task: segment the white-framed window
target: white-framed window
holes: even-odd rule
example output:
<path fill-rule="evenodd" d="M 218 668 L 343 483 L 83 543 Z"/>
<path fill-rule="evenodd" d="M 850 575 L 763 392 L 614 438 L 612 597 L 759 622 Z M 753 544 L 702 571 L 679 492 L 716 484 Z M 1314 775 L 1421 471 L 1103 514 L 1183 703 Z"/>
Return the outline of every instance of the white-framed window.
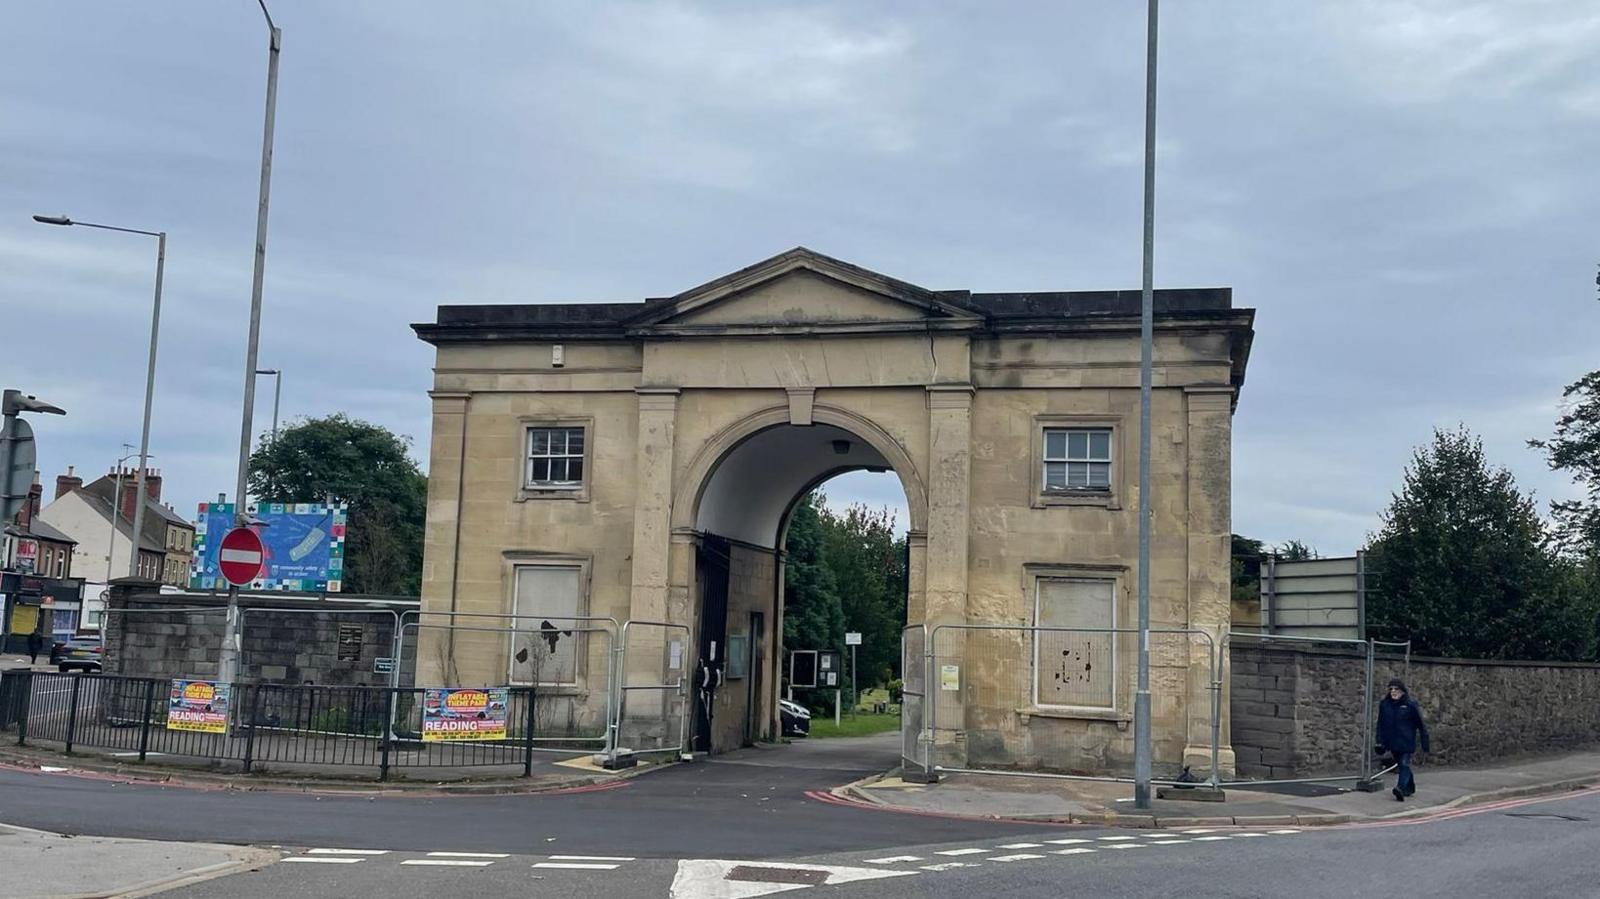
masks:
<path fill-rule="evenodd" d="M 1117 655 L 1115 633 L 1049 631 L 1036 631 L 1034 645 L 1034 705 L 1043 708 L 1111 710 L 1115 708 Z M 1035 579 L 1035 623 L 1039 628 L 1116 628 L 1116 579 L 1110 578 L 1059 576 L 1040 576 Z"/>
<path fill-rule="evenodd" d="M 575 564 L 518 565 L 514 568 L 513 609 L 516 630 L 511 638 L 509 679 L 512 684 L 544 686 L 576 686 L 585 635 L 581 631 L 582 623 L 573 619 L 582 614 L 583 566 Z"/>
<path fill-rule="evenodd" d="M 53 576 L 58 579 L 66 577 L 67 569 L 67 552 L 63 549 L 57 549 L 54 554 L 54 571 Z"/>
<path fill-rule="evenodd" d="M 1044 430 L 1043 485 L 1046 492 L 1086 491 L 1110 491 L 1112 483 L 1112 429 L 1108 427 L 1049 427 Z"/>
<path fill-rule="evenodd" d="M 579 489 L 585 480 L 586 436 L 584 427 L 570 427 L 529 426 L 527 430 L 525 477 L 525 487 L 533 489 Z"/>

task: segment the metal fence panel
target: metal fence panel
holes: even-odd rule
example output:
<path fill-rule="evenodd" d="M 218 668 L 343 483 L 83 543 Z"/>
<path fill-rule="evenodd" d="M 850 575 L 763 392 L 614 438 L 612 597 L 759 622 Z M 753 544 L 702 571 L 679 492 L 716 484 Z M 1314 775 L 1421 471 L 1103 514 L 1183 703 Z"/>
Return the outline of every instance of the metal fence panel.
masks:
<path fill-rule="evenodd" d="M 688 626 L 664 622 L 630 620 L 622 625 L 620 638 L 622 651 L 618 656 L 618 681 L 613 758 L 622 753 L 681 753 L 688 745 L 690 699 L 687 676 L 693 664 L 695 651 Z"/>
<path fill-rule="evenodd" d="M 901 666 L 902 678 L 901 731 L 901 748 L 902 766 L 905 772 L 926 775 L 928 771 L 927 744 L 925 730 L 925 709 L 927 692 L 926 661 L 927 629 L 925 625 L 913 625 L 903 629 Z"/>

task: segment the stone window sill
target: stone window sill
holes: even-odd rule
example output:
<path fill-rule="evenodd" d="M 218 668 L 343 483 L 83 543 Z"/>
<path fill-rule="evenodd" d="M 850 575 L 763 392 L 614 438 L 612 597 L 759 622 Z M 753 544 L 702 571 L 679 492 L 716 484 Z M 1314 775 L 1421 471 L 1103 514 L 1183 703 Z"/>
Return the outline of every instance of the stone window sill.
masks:
<path fill-rule="evenodd" d="M 1121 505 L 1117 496 L 1109 491 L 1048 491 L 1036 495 L 1033 505 L 1036 508 L 1059 506 L 1077 506 L 1098 507 L 1114 510 L 1121 510 Z"/>
<path fill-rule="evenodd" d="M 525 486 L 519 489 L 516 501 L 521 502 L 543 500 L 563 500 L 583 503 L 589 501 L 587 483 L 583 486 L 571 488 L 553 488 L 529 487 Z"/>
<path fill-rule="evenodd" d="M 1064 720 L 1082 720 L 1105 721 L 1124 724 L 1132 722 L 1132 717 L 1118 709 L 1025 707 L 1014 710 L 1022 722 L 1027 723 L 1028 719 L 1033 717 Z"/>

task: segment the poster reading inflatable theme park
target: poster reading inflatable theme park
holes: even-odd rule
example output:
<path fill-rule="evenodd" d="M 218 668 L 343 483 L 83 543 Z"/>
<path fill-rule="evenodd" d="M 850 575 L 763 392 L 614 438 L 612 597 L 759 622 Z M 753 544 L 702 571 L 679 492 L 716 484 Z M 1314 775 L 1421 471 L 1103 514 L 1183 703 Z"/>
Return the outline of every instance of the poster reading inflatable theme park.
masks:
<path fill-rule="evenodd" d="M 479 689 L 473 688 L 426 688 L 424 692 L 422 737 L 423 741 L 486 740 L 503 740 L 507 738 L 508 692 L 506 688 Z"/>
<path fill-rule="evenodd" d="M 247 506 L 247 514 L 261 524 L 252 526 L 261 537 L 265 550 L 264 565 L 250 589 L 316 592 L 340 592 L 342 584 L 347 513 L 346 504 L 284 503 L 264 503 Z M 225 589 L 228 585 L 218 570 L 218 546 L 224 534 L 235 525 L 235 506 L 230 503 L 203 503 L 199 505 L 190 587 L 196 589 Z"/>
<path fill-rule="evenodd" d="M 213 733 L 226 733 L 231 692 L 229 684 L 206 681 L 173 679 L 170 686 L 166 728 L 172 730 Z"/>

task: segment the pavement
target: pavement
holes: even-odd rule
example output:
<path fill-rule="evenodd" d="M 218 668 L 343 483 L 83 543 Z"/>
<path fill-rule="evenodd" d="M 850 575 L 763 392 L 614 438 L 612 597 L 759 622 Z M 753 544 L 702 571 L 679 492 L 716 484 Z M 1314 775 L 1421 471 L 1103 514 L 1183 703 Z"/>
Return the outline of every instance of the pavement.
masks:
<path fill-rule="evenodd" d="M 1134 827 L 1174 827 L 1222 824 L 1257 825 L 1320 825 L 1414 817 L 1473 803 L 1600 784 L 1600 751 L 1584 751 L 1475 768 L 1416 768 L 1418 793 L 1402 804 L 1389 791 L 1395 780 L 1390 774 L 1379 793 L 1356 792 L 1352 780 L 1327 784 L 1227 787 L 1224 803 L 1157 799 L 1148 813 L 1133 809 L 1130 784 L 971 774 L 946 775 L 937 785 L 909 784 L 892 775 L 867 778 L 836 791 L 840 797 L 898 811 L 1014 819 L 1103 824 Z"/>
<path fill-rule="evenodd" d="M 67 835 L 0 825 L 0 871 L 6 872 L 0 888 L 10 899 L 64 899 L 68 897 L 141 896 L 262 867 L 277 860 L 280 854 L 269 850 L 202 843 L 177 843 Z"/>

